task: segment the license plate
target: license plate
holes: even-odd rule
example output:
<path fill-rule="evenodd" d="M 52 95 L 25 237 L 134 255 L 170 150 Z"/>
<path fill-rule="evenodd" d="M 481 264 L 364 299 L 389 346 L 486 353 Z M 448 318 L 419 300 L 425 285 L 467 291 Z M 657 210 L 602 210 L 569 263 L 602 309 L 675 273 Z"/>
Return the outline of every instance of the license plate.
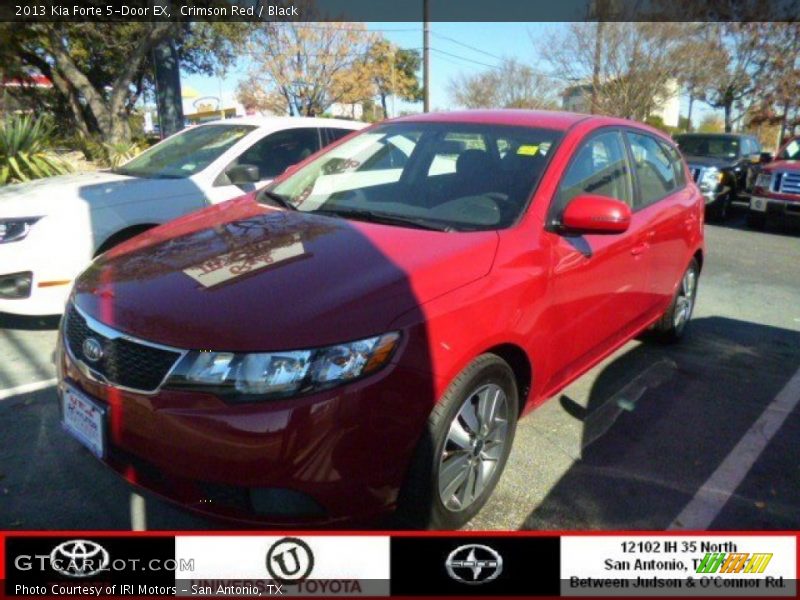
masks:
<path fill-rule="evenodd" d="M 767 200 L 763 198 L 755 197 L 751 197 L 750 204 L 750 209 L 756 211 L 765 212 L 767 208 Z"/>
<path fill-rule="evenodd" d="M 66 384 L 62 398 L 62 423 L 65 430 L 87 447 L 96 457 L 103 458 L 105 454 L 106 424 L 106 417 L 107 409 L 94 401 L 86 395 Z"/>

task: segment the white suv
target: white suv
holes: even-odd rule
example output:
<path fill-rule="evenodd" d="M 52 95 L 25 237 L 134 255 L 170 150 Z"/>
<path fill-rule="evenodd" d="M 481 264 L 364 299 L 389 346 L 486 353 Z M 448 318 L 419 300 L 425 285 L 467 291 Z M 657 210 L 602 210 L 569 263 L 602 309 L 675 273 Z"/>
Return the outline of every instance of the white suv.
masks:
<path fill-rule="evenodd" d="M 263 186 L 287 168 L 354 130 L 366 127 L 363 123 L 330 119 L 288 117 L 236 118 L 190 127 L 164 140 L 117 169 L 55 177 L 0 188 L 0 312 L 27 315 L 61 314 L 73 280 L 97 255 L 145 230 L 201 208 L 228 200 Z"/>

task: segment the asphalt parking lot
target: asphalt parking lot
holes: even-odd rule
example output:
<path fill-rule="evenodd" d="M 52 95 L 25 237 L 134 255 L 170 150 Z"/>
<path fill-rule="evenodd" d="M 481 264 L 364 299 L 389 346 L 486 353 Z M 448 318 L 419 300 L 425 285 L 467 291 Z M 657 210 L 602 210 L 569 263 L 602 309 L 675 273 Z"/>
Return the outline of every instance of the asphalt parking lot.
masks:
<path fill-rule="evenodd" d="M 797 450 L 800 426 L 800 230 L 756 232 L 746 229 L 742 215 L 737 215 L 726 226 L 707 225 L 707 252 L 694 319 L 686 340 L 668 348 L 643 341 L 633 341 L 520 423 L 511 459 L 492 499 L 468 529 L 597 529 L 660 530 L 668 528 L 715 529 L 800 529 L 800 463 Z M 52 320 L 0 317 L 0 529 L 126 529 L 132 526 L 131 489 L 60 429 L 54 387 L 52 357 L 56 323 Z M 145 494 L 145 510 L 136 509 L 136 523 L 151 529 L 194 529 L 227 528 L 230 524 L 206 521 Z"/>

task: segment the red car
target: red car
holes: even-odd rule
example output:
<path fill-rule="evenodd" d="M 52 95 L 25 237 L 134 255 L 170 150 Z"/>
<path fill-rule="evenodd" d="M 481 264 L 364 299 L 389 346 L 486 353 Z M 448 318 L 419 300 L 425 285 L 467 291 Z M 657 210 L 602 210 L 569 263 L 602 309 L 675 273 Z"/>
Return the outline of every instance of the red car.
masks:
<path fill-rule="evenodd" d="M 703 199 L 672 141 L 655 129 L 630 121 L 557 112 L 477 111 L 414 116 L 374 125 L 307 159 L 264 190 L 202 211 L 150 231 L 100 256 L 77 282 L 63 321 L 59 354 L 61 406 L 65 428 L 127 480 L 197 510 L 251 522 L 298 525 L 361 522 L 395 510 L 416 526 L 458 528 L 483 506 L 501 475 L 512 445 L 517 420 L 646 328 L 665 340 L 680 339 L 692 313 L 703 256 Z"/>
<path fill-rule="evenodd" d="M 763 166 L 758 174 L 750 201 L 748 216 L 748 224 L 755 228 L 762 228 L 766 225 L 767 217 L 773 215 L 778 218 L 800 220 L 800 137 L 792 138 L 781 148 L 773 161 Z"/>

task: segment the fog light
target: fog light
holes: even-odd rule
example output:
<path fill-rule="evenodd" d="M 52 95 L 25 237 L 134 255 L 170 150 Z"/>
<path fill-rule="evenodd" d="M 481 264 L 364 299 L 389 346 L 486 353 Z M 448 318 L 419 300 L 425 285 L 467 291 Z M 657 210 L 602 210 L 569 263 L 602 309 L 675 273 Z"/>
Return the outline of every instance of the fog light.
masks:
<path fill-rule="evenodd" d="M 31 294 L 32 272 L 23 272 L 0 276 L 0 298 L 9 299 L 19 299 L 28 298 Z"/>

